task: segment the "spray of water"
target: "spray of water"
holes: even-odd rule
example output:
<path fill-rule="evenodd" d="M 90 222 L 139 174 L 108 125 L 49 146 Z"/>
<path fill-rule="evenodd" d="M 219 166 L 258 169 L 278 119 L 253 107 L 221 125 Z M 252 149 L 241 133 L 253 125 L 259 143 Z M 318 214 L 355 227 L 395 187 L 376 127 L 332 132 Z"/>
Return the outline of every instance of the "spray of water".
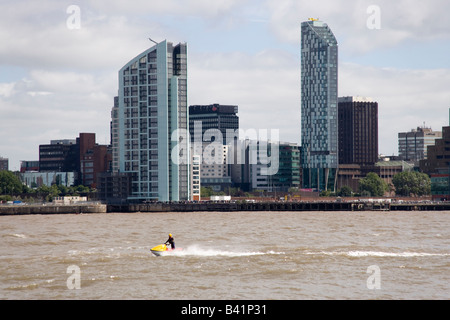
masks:
<path fill-rule="evenodd" d="M 192 256 L 215 257 L 221 257 L 219 256 L 228 257 L 238 257 L 249 256 L 283 254 L 283 252 L 267 251 L 268 252 L 254 251 L 243 251 L 235 250 L 231 251 L 212 248 L 204 248 L 198 245 L 191 245 L 180 250 L 169 251 L 164 253 L 163 252 L 163 256 Z"/>

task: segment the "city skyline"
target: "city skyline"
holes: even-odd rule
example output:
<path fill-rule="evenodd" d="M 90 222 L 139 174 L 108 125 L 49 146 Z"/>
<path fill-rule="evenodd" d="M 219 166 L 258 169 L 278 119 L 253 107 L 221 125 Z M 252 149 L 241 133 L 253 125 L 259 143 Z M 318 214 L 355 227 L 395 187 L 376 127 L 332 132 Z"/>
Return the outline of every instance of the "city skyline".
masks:
<path fill-rule="evenodd" d="M 117 70 L 131 57 L 151 46 L 150 38 L 158 42 L 165 40 L 189 43 L 189 82 L 188 105 L 207 105 L 215 103 L 239 105 L 241 128 L 270 129 L 280 129 L 280 140 L 300 144 L 300 24 L 311 16 L 327 22 L 339 41 L 339 96 L 369 96 L 379 102 L 379 152 L 387 155 L 398 154 L 397 132 L 405 132 L 423 124 L 436 130 L 448 124 L 450 65 L 448 58 L 450 47 L 449 23 L 444 15 L 450 4 L 437 0 L 424 3 L 418 1 L 378 2 L 360 1 L 319 1 L 312 3 L 305 1 L 233 1 L 221 2 L 187 1 L 187 6 L 177 1 L 157 2 L 153 1 L 139 2 L 135 6 L 114 1 L 79 1 L 77 6 L 50 0 L 43 3 L 28 1 L 5 1 L 0 6 L 1 41 L 4 45 L 0 53 L 0 157 L 9 158 L 10 170 L 19 170 L 19 160 L 38 160 L 38 146 L 50 140 L 70 138 L 81 132 L 96 132 L 99 144 L 109 143 L 109 125 L 112 100 L 117 92 Z"/>

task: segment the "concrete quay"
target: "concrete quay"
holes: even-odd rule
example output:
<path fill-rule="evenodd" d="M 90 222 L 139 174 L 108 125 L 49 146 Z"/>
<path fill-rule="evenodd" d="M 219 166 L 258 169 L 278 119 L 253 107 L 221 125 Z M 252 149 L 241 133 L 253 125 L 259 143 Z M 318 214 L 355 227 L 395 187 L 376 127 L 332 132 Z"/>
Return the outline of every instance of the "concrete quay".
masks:
<path fill-rule="evenodd" d="M 359 211 L 441 211 L 450 210 L 450 203 L 403 203 L 373 202 L 319 202 L 229 202 L 173 203 L 130 204 L 120 205 L 108 205 L 108 212 L 218 212 L 257 211 Z"/>
<path fill-rule="evenodd" d="M 84 204 L 62 205 L 44 204 L 46 205 L 0 205 L 0 215 L 13 215 L 48 214 L 60 214 L 101 213 L 107 213 L 107 205 L 103 204 Z"/>
<path fill-rule="evenodd" d="M 10 215 L 53 214 L 107 213 L 158 212 L 236 212 L 241 211 L 248 212 L 265 211 L 284 212 L 317 211 L 450 211 L 450 203 L 440 202 L 427 202 L 423 203 L 411 202 L 405 203 L 361 202 L 316 201 L 306 202 L 212 202 L 206 201 L 197 203 L 192 202 L 135 204 L 123 204 L 119 205 L 105 204 L 84 204 L 62 205 L 44 204 L 46 205 L 0 205 L 0 216 Z"/>

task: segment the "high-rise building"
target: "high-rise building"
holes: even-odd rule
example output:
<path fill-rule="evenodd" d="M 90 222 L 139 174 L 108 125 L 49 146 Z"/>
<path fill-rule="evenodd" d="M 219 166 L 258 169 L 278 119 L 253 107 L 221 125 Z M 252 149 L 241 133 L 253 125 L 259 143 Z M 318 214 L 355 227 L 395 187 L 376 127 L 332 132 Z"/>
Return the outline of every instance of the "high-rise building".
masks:
<path fill-rule="evenodd" d="M 399 155 L 400 159 L 407 161 L 412 161 L 417 162 L 424 159 L 427 159 L 428 146 L 432 146 L 435 144 L 435 140 L 442 137 L 442 131 L 434 131 L 430 128 L 422 127 L 417 127 L 417 129 L 414 129 L 409 132 L 402 132 L 398 133 L 398 141 Z"/>
<path fill-rule="evenodd" d="M 346 164 L 373 165 L 378 161 L 378 103 L 369 98 L 359 97 L 343 97 L 338 99 L 338 126 L 339 138 L 338 142 L 339 150 L 339 164 Z"/>
<path fill-rule="evenodd" d="M 200 137 L 203 141 L 203 136 L 206 131 L 212 129 L 218 129 L 223 137 L 223 144 L 227 144 L 227 130 L 231 130 L 237 134 L 229 137 L 232 140 L 239 138 L 237 130 L 239 129 L 239 117 L 237 116 L 238 106 L 213 104 L 211 105 L 193 105 L 189 107 L 189 129 L 191 137 L 191 141 L 194 141 L 195 135 L 195 122 L 201 121 L 202 125 L 202 136 Z"/>
<path fill-rule="evenodd" d="M 326 23 L 313 19 L 303 22 L 301 26 L 301 138 L 302 148 L 303 188 L 309 188 L 323 190 L 335 190 L 338 162 L 338 44 L 334 35 Z"/>
<path fill-rule="evenodd" d="M 190 187 L 189 176 L 189 142 L 187 138 L 189 115 L 187 105 L 187 44 L 174 45 L 166 41 L 162 41 L 138 55 L 126 64 L 119 72 L 119 92 L 116 113 L 113 118 L 118 119 L 118 137 L 113 143 L 112 149 L 117 151 L 113 163 L 118 163 L 118 170 L 122 173 L 128 173 L 132 176 L 131 193 L 127 200 L 140 202 L 148 200 L 171 201 L 188 200 Z M 178 138 L 184 133 L 186 139 Z"/>

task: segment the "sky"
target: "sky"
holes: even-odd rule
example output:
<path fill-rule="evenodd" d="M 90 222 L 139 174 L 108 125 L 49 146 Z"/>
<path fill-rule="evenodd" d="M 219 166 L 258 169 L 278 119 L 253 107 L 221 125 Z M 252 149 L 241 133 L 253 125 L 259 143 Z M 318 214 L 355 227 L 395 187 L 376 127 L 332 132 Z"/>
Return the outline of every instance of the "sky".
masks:
<path fill-rule="evenodd" d="M 398 134 L 424 125 L 438 131 L 449 124 L 450 92 L 450 20 L 447 16 L 450 9 L 449 0 L 367 0 L 164 0 L 95 1 L 79 0 L 3 0 L 0 4 L 0 157 L 9 158 L 9 170 L 19 170 L 21 160 L 39 160 L 39 145 L 58 139 L 75 139 L 82 132 L 96 133 L 97 144 L 109 144 L 110 113 L 118 88 L 118 71 L 130 60 L 153 45 L 153 41 L 186 42 L 188 46 L 188 105 L 227 104 L 239 106 L 240 127 L 245 130 L 278 130 L 280 141 L 301 143 L 300 84 L 300 24 L 310 18 L 318 18 L 327 23 L 339 42 L 339 96 L 368 96 L 379 103 L 379 154 L 398 155 Z"/>

